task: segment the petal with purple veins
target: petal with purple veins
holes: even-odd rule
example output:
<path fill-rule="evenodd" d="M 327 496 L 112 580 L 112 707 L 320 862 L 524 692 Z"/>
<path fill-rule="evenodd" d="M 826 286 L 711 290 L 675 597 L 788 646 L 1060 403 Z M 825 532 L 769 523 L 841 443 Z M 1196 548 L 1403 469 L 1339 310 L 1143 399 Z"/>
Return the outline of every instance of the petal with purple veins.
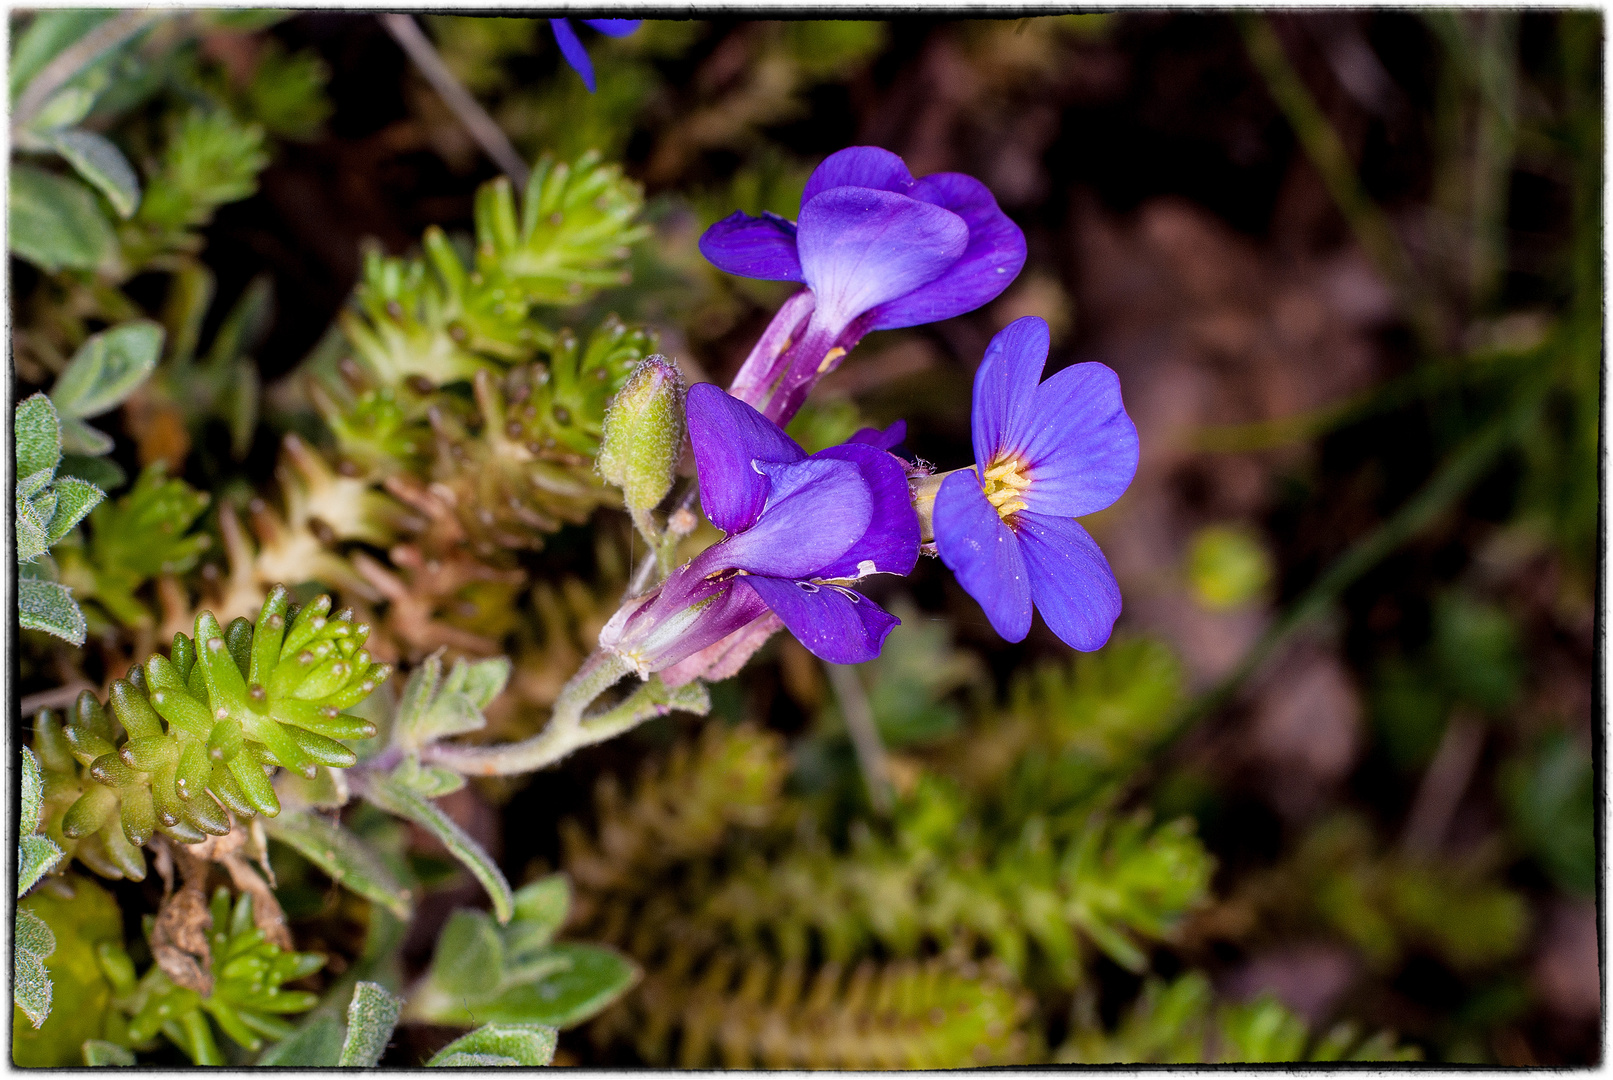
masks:
<path fill-rule="evenodd" d="M 1102 363 L 1089 362 L 1066 367 L 1038 386 L 1030 402 L 1030 436 L 1023 446 L 1031 484 L 1022 497 L 1031 513 L 1056 517 L 1079 517 L 1108 507 L 1124 493 L 1135 474 L 1139 457 L 1138 431 L 1124 409 L 1118 375 Z"/>
<path fill-rule="evenodd" d="M 1020 544 L 1037 607 L 1050 628 L 1063 642 L 1080 651 L 1095 651 L 1108 640 L 1121 610 L 1121 592 L 1106 557 L 1087 531 L 1073 519 L 1022 512 L 1016 517 Z"/>
<path fill-rule="evenodd" d="M 737 586 L 753 589 L 799 641 L 816 656 L 831 663 L 850 664 L 865 662 L 878 656 L 884 640 L 900 620 L 860 594 L 850 590 L 770 577 L 755 576 L 741 579 Z"/>
<path fill-rule="evenodd" d="M 974 379 L 972 414 L 973 444 L 977 465 L 982 468 L 989 467 L 1000 452 L 1020 450 L 1029 438 L 1033 421 L 1033 397 L 1050 348 L 1050 334 L 1046 322 L 1035 316 L 1026 316 L 1015 321 L 991 339 Z"/>
<path fill-rule="evenodd" d="M 969 227 L 969 241 L 959 261 L 942 276 L 904 296 L 893 299 L 871 312 L 869 329 L 892 329 L 939 321 L 977 309 L 999 296 L 1018 275 L 1026 259 L 1026 241 L 1020 228 L 1002 212 L 988 188 L 977 180 L 961 173 L 938 173 L 920 179 L 906 194 L 958 214 Z"/>
<path fill-rule="evenodd" d="M 568 18 L 553 18 L 549 20 L 558 46 L 565 60 L 581 77 L 588 90 L 592 93 L 596 88 L 594 72 L 591 61 L 586 50 L 577 36 Z"/>
<path fill-rule="evenodd" d="M 882 148 L 861 146 L 845 148 L 830 155 L 821 162 L 808 179 L 801 198 L 802 207 L 818 194 L 835 187 L 848 186 L 904 193 L 916 183 L 900 156 Z"/>
<path fill-rule="evenodd" d="M 812 576 L 825 579 L 862 577 L 872 573 L 910 574 L 917 561 L 920 537 L 919 522 L 909 493 L 905 470 L 899 461 L 885 451 L 866 445 L 850 443 L 830 447 L 813 455 L 813 459 L 833 459 L 851 462 L 857 465 L 872 497 L 870 520 L 865 532 L 840 559 L 817 570 Z"/>
<path fill-rule="evenodd" d="M 738 533 L 750 527 L 762 511 L 769 489 L 767 478 L 752 467 L 753 461 L 792 462 L 805 459 L 805 452 L 778 427 L 753 408 L 711 384 L 703 383 L 691 387 L 685 399 L 690 438 L 697 467 L 702 509 L 713 525 L 727 533 Z"/>
<path fill-rule="evenodd" d="M 937 549 L 944 564 L 953 571 L 962 587 L 980 604 L 997 633 L 1008 641 L 1021 641 L 1028 633 L 1032 619 L 1032 604 L 1029 579 L 1017 536 L 1002 520 L 984 495 L 975 472 L 967 469 L 948 476 L 938 491 L 934 509 L 934 526 Z"/>
<path fill-rule="evenodd" d="M 796 225 L 777 215 L 768 212 L 756 218 L 737 211 L 710 227 L 700 238 L 699 247 L 703 256 L 716 267 L 728 273 L 743 277 L 772 280 L 804 281 L 796 244 Z"/>
<path fill-rule="evenodd" d="M 756 468 L 765 473 L 771 485 L 766 505 L 752 527 L 721 542 L 722 565 L 756 574 L 794 578 L 816 576 L 819 569 L 840 559 L 866 531 L 871 520 L 872 498 L 857 464 L 828 458 L 785 464 L 755 462 Z"/>
<path fill-rule="evenodd" d="M 876 306 L 907 293 L 944 273 L 966 249 L 969 230 L 961 218 L 947 210 L 893 193 L 866 188 L 840 187 L 821 193 L 803 205 L 797 235 L 797 246 L 804 278 L 818 298 L 814 318 L 841 326 Z"/>

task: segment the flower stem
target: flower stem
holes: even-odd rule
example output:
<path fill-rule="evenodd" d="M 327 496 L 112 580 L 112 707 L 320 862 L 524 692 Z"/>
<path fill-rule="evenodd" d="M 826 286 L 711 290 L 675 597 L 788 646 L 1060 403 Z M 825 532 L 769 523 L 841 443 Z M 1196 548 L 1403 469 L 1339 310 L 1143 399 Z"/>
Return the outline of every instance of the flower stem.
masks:
<path fill-rule="evenodd" d="M 892 807 L 892 795 L 885 752 L 866 692 L 854 668 L 848 665 L 825 663 L 826 669 L 856 754 L 873 809 L 881 816 L 888 816 Z"/>

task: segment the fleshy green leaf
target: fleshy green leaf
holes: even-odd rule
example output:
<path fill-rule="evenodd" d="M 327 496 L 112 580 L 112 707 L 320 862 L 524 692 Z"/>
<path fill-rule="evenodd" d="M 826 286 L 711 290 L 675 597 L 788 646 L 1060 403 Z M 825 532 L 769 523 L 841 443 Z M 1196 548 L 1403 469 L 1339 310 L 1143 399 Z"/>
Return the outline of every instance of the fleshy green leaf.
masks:
<path fill-rule="evenodd" d="M 22 478 L 44 473 L 47 481 L 61 460 L 61 430 L 56 410 L 50 399 L 41 393 L 36 393 L 17 406 L 14 417 L 14 428 L 17 477 Z"/>
<path fill-rule="evenodd" d="M 56 940 L 49 926 L 31 911 L 20 909 L 16 912 L 15 939 L 14 1000 L 36 1029 L 42 1026 L 52 1008 L 52 983 L 43 961 L 55 951 Z"/>
<path fill-rule="evenodd" d="M 504 1065 L 530 1067 L 546 1066 L 551 1064 L 556 1046 L 557 1032 L 556 1028 L 539 1025 L 487 1024 L 451 1043 L 426 1063 L 428 1067 L 465 1067 L 479 1065 Z"/>
<path fill-rule="evenodd" d="M 51 400 L 62 415 L 83 418 L 93 417 L 106 412 L 124 401 L 154 370 L 162 348 L 164 332 L 160 324 L 147 320 L 133 320 L 94 335 L 79 348 L 51 391 Z"/>
<path fill-rule="evenodd" d="M 513 914 L 514 902 L 509 885 L 492 859 L 478 844 L 433 803 L 386 776 L 369 776 L 364 781 L 363 794 L 383 811 L 414 821 L 435 835 L 448 849 L 450 853 L 470 870 L 491 896 L 499 922 L 507 922 Z"/>
<path fill-rule="evenodd" d="M 103 1040 L 91 1039 L 82 1043 L 82 1052 L 85 1066 L 94 1067 L 116 1066 L 121 1067 L 132 1067 L 136 1065 L 136 1058 L 132 1051 L 115 1043 Z"/>
<path fill-rule="evenodd" d="M 115 251 L 117 242 L 111 227 L 98 206 L 93 192 L 81 182 L 52 174 L 32 166 L 13 163 L 10 169 L 9 217 L 11 251 L 46 270 L 96 268 Z"/>
<path fill-rule="evenodd" d="M 120 217 L 129 218 L 137 208 L 141 194 L 137 175 L 123 154 L 111 141 L 100 135 L 80 129 L 53 131 L 46 140 L 74 169 L 80 176 L 94 186 L 106 197 Z"/>
<path fill-rule="evenodd" d="M 401 919 L 407 919 L 411 912 L 412 892 L 395 878 L 377 853 L 349 831 L 335 826 L 316 814 L 287 810 L 275 818 L 263 820 L 269 836 L 292 847 L 337 883 L 386 908 Z"/>
<path fill-rule="evenodd" d="M 386 1049 L 404 1002 L 376 983 L 361 981 L 356 986 L 348 1011 L 348 1029 L 337 1062 L 338 1067 L 371 1067 L 376 1066 Z"/>
<path fill-rule="evenodd" d="M 18 578 L 19 623 L 23 628 L 42 631 L 64 639 L 75 645 L 82 645 L 85 639 L 87 627 L 84 616 L 67 588 L 59 584 L 34 578 Z"/>
<path fill-rule="evenodd" d="M 43 778 L 36 758 L 30 748 L 24 747 L 22 751 L 21 804 L 19 819 L 20 844 L 19 861 L 18 896 L 24 895 L 38 880 L 61 860 L 64 854 L 58 846 L 47 837 L 36 835 L 41 816 L 43 792 Z"/>

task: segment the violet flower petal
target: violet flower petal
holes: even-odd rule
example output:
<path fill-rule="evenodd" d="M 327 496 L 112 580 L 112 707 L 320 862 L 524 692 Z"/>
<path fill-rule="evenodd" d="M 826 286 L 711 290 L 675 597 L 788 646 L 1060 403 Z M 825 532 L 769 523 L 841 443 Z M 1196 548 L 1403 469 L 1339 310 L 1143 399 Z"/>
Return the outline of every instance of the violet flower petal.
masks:
<path fill-rule="evenodd" d="M 933 518 L 937 550 L 944 564 L 953 571 L 961 585 L 982 607 L 996 632 L 1007 641 L 1021 641 L 1028 633 L 1032 619 L 1032 603 L 1029 579 L 1016 534 L 1005 524 L 983 494 L 977 475 L 970 469 L 948 475 L 937 493 Z"/>
<path fill-rule="evenodd" d="M 828 662 L 843 664 L 863 663 L 878 656 L 884 640 L 900 620 L 860 594 L 851 590 L 762 576 L 742 578 L 736 585 L 753 589 L 809 652 Z"/>
<path fill-rule="evenodd" d="M 1023 447 L 1031 485 L 1022 496 L 1029 512 L 1063 518 L 1078 517 L 1104 509 L 1121 497 L 1135 475 L 1139 457 L 1137 428 L 1124 410 L 1117 373 L 1101 363 L 1087 362 L 1062 369 L 1037 387 L 1030 403 L 1031 432 Z"/>
<path fill-rule="evenodd" d="M 713 549 L 723 550 L 722 565 L 756 574 L 794 578 L 816 576 L 819 569 L 840 559 L 867 530 L 872 517 L 872 496 L 856 463 L 830 459 L 817 459 L 787 464 L 756 462 L 756 467 L 766 473 L 771 485 L 765 508 L 752 527 L 729 538 Z"/>
<path fill-rule="evenodd" d="M 805 280 L 818 298 L 814 320 L 825 319 L 831 325 L 842 326 L 861 314 L 934 279 L 957 261 L 968 241 L 968 228 L 962 219 L 948 210 L 889 192 L 857 187 L 836 187 L 818 195 L 803 205 L 797 236 L 797 247 Z"/>
<path fill-rule="evenodd" d="M 878 147 L 858 146 L 845 148 L 826 157 L 811 174 L 803 190 L 801 201 L 802 206 L 819 194 L 835 187 L 852 186 L 906 194 L 915 182 L 908 168 L 898 155 Z"/>
<path fill-rule="evenodd" d="M 792 462 L 804 460 L 805 452 L 779 428 L 749 405 L 709 383 L 692 385 L 686 397 L 686 408 L 690 438 L 697 466 L 702 510 L 714 526 L 730 534 L 741 532 L 754 524 L 768 498 L 768 479 L 751 466 L 753 461 Z"/>
<path fill-rule="evenodd" d="M 1050 628 L 1063 642 L 1080 651 L 1095 651 L 1108 640 L 1122 607 L 1120 588 L 1101 549 L 1081 525 L 1071 518 L 1046 516 L 1022 510 L 1016 517 L 1018 539 L 1035 595 L 1035 604 Z"/>
<path fill-rule="evenodd" d="M 699 241 L 699 250 L 708 261 L 725 272 L 743 277 L 800 282 L 804 280 L 796 243 L 796 225 L 768 211 L 759 217 L 751 217 L 740 210 L 707 228 Z"/>
<path fill-rule="evenodd" d="M 989 189 L 975 178 L 959 173 L 936 173 L 921 179 L 904 194 L 958 214 L 969 227 L 969 241 L 960 258 L 945 274 L 903 296 L 898 297 L 870 312 L 869 330 L 908 327 L 942 320 L 977 309 L 999 296 L 1020 273 L 1026 259 L 1026 241 L 1020 228 L 1001 211 Z"/>
<path fill-rule="evenodd" d="M 585 24 L 605 35 L 618 38 L 628 36 L 637 31 L 643 20 L 631 19 L 582 19 Z"/>
<path fill-rule="evenodd" d="M 812 456 L 811 460 L 834 459 L 851 462 L 858 467 L 871 496 L 871 514 L 867 529 L 840 559 L 818 569 L 812 576 L 819 579 L 860 578 L 872 573 L 910 574 L 917 562 L 920 530 L 917 514 L 913 507 L 903 466 L 886 451 L 870 446 L 852 443 L 829 447 Z"/>
<path fill-rule="evenodd" d="M 891 451 L 905 440 L 906 434 L 905 420 L 899 419 L 882 431 L 878 428 L 868 427 L 859 429 L 847 441 L 848 443 L 869 445 L 882 450 Z"/>
<path fill-rule="evenodd" d="M 977 466 L 982 469 L 989 467 L 1001 452 L 1022 450 L 1030 435 L 1034 412 L 1034 394 L 1051 345 L 1047 323 L 1034 315 L 1016 320 L 992 338 L 976 373 L 973 387 L 972 426 L 973 444 Z"/>
<path fill-rule="evenodd" d="M 592 64 L 587 52 L 567 18 L 552 18 L 549 20 L 557 44 L 566 62 L 579 74 L 590 93 L 596 90 L 595 78 Z"/>

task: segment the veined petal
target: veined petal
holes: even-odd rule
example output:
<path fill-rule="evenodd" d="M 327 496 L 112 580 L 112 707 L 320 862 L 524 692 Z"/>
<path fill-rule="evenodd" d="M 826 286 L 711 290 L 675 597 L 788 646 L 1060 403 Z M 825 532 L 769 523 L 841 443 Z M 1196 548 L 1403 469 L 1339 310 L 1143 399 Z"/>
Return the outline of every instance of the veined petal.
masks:
<path fill-rule="evenodd" d="M 738 276 L 771 280 L 803 281 L 802 270 L 796 246 L 796 225 L 768 211 L 759 217 L 751 217 L 739 210 L 735 213 L 711 226 L 700 238 L 699 247 L 703 256 L 719 269 Z"/>
<path fill-rule="evenodd" d="M 631 19 L 585 19 L 581 22 L 610 37 L 624 37 L 630 35 L 638 30 L 643 20 Z"/>
<path fill-rule="evenodd" d="M 973 387 L 972 426 L 973 444 L 978 467 L 987 468 L 1001 451 L 1021 450 L 1029 438 L 1033 417 L 1033 397 L 1050 348 L 1050 335 L 1047 323 L 1037 316 L 1026 316 L 1015 321 L 992 338 L 976 373 Z"/>
<path fill-rule="evenodd" d="M 980 604 L 997 633 L 1008 641 L 1021 641 L 1028 633 L 1032 619 L 1032 604 L 1029 579 L 1016 534 L 1002 520 L 984 496 L 977 475 L 971 469 L 949 475 L 937 493 L 933 517 L 937 550 L 943 562 L 953 571 L 962 587 Z"/>
<path fill-rule="evenodd" d="M 885 638 L 900 621 L 867 598 L 851 590 L 762 576 L 742 578 L 736 585 L 752 589 L 806 648 L 821 659 L 832 663 L 849 664 L 865 662 L 878 656 Z"/>
<path fill-rule="evenodd" d="M 1031 482 L 1022 497 L 1029 512 L 1063 518 L 1082 516 L 1108 507 L 1125 492 L 1135 474 L 1140 454 L 1137 430 L 1124 409 L 1117 373 L 1101 363 L 1087 362 L 1061 370 L 1037 387 L 1030 401 L 1030 434 L 1022 449 L 1028 461 L 1026 473 Z"/>
<path fill-rule="evenodd" d="M 916 183 L 900 156 L 882 148 L 862 146 L 845 148 L 826 157 L 813 172 L 804 187 L 801 202 L 803 206 L 818 194 L 835 187 L 849 186 L 904 193 Z"/>
<path fill-rule="evenodd" d="M 550 22 L 556 41 L 565 60 L 581 77 L 586 87 L 592 94 L 596 89 L 595 78 L 591 61 L 586 50 L 577 36 L 568 18 L 551 18 Z"/>
<path fill-rule="evenodd" d="M 961 257 L 945 274 L 905 295 L 887 302 L 870 313 L 870 329 L 899 328 L 943 320 L 977 309 L 1000 295 L 1017 276 L 1026 261 L 1026 241 L 1020 228 L 1002 212 L 988 188 L 975 178 L 959 173 L 939 173 L 924 177 L 904 194 L 953 212 L 966 222 L 970 239 Z"/>
<path fill-rule="evenodd" d="M 685 400 L 690 437 L 697 467 L 702 509 L 713 525 L 727 533 L 738 533 L 750 527 L 761 513 L 768 496 L 769 482 L 751 465 L 755 461 L 784 463 L 804 460 L 805 452 L 781 430 L 749 405 L 725 393 L 715 385 L 703 383 L 691 387 Z"/>
<path fill-rule="evenodd" d="M 968 228 L 961 218 L 945 209 L 890 192 L 858 187 L 835 187 L 803 204 L 796 242 L 805 281 L 817 296 L 817 317 L 842 327 L 864 312 L 935 279 L 958 260 L 968 244 Z"/>
<path fill-rule="evenodd" d="M 826 579 L 863 577 L 873 573 L 909 574 L 918 560 L 919 522 L 909 493 L 905 470 L 897 459 L 884 450 L 863 444 L 849 443 L 830 447 L 814 455 L 812 459 L 836 459 L 856 464 L 871 496 L 871 513 L 868 528 L 841 558 L 815 572 L 814 577 Z"/>
<path fill-rule="evenodd" d="M 1095 651 L 1108 640 L 1122 607 L 1120 588 L 1101 549 L 1081 525 L 1070 518 L 1045 516 L 1023 510 L 1016 518 L 1021 549 L 1037 607 L 1050 628 L 1063 642 L 1080 651 Z"/>
<path fill-rule="evenodd" d="M 906 434 L 905 420 L 898 419 L 882 431 L 876 428 L 870 427 L 859 429 L 847 441 L 848 443 L 869 445 L 885 451 L 891 450 L 905 440 Z"/>
<path fill-rule="evenodd" d="M 817 570 L 840 559 L 868 529 L 872 508 L 871 493 L 857 465 L 847 461 L 820 459 L 787 464 L 756 463 L 756 467 L 766 473 L 771 486 L 764 509 L 751 527 L 715 546 L 723 551 L 722 564 L 756 574 L 794 578 L 817 576 Z"/>

